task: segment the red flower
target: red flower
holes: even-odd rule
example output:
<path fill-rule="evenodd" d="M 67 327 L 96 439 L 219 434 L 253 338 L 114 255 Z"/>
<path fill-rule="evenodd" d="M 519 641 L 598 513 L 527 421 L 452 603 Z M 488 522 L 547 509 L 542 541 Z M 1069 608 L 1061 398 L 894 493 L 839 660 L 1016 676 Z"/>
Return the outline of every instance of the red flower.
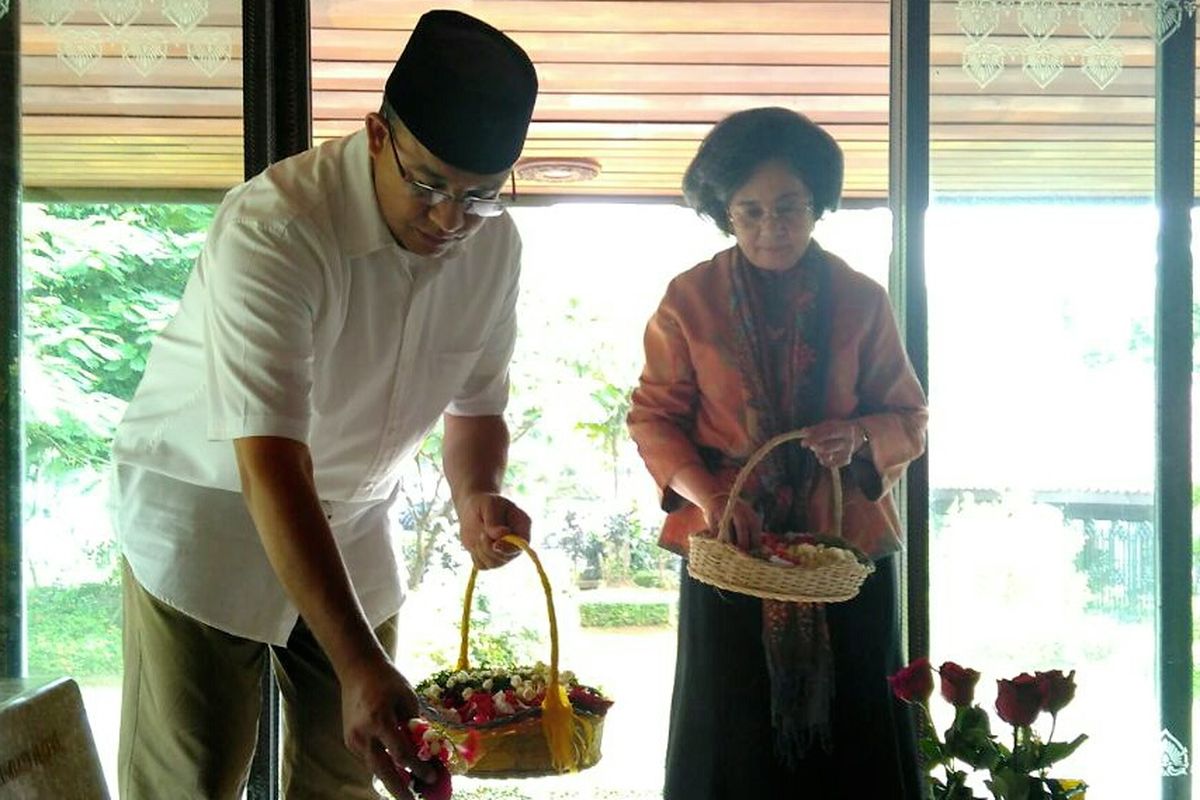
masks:
<path fill-rule="evenodd" d="M 956 707 L 967 707 L 972 704 L 975 686 L 980 677 L 980 673 L 973 669 L 965 668 L 953 662 L 946 661 L 938 670 L 941 680 L 941 693 L 942 697 Z"/>
<path fill-rule="evenodd" d="M 468 729 L 464 740 L 457 745 L 458 752 L 467 765 L 473 765 L 480 756 L 480 735 L 475 729 Z"/>
<path fill-rule="evenodd" d="M 1055 670 L 1048 672 L 1035 672 L 1041 697 L 1041 709 L 1055 715 L 1073 699 L 1076 687 L 1074 680 L 1075 670 L 1071 671 L 1068 675 L 1064 675 L 1061 670 Z"/>
<path fill-rule="evenodd" d="M 451 776 L 446 762 L 449 758 L 449 750 L 444 746 L 436 756 L 431 753 L 431 749 L 425 735 L 431 726 L 423 719 L 413 719 L 406 727 L 410 741 L 417 752 L 417 756 L 433 771 L 433 778 L 429 781 L 425 781 L 405 769 L 400 769 L 400 779 L 422 800 L 450 800 L 452 793 Z M 474 747 L 477 743 L 477 736 L 473 743 L 468 736 L 468 745 Z"/>
<path fill-rule="evenodd" d="M 1010 680 L 998 680 L 998 693 L 996 703 L 997 714 L 1006 722 L 1017 727 L 1026 727 L 1032 724 L 1042 709 L 1042 697 L 1038 679 L 1025 672 Z"/>
<path fill-rule="evenodd" d="M 906 702 L 925 702 L 933 692 L 933 681 L 931 665 L 926 657 L 917 659 L 887 679 L 895 696 Z"/>
<path fill-rule="evenodd" d="M 496 715 L 493 699 L 491 695 L 483 691 L 477 691 L 466 701 L 460 712 L 465 722 L 478 724 L 492 721 Z"/>
<path fill-rule="evenodd" d="M 589 712 L 599 715 L 604 715 L 613 702 L 591 688 L 580 685 L 575 685 L 570 689 L 569 698 L 571 704 Z"/>

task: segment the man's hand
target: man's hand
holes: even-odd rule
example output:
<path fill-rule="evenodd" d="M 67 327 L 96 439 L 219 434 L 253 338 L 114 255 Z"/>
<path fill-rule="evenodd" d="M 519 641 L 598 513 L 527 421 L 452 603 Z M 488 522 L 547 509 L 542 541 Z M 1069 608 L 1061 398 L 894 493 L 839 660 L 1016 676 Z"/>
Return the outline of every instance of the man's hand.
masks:
<path fill-rule="evenodd" d="M 354 667 L 341 676 L 344 742 L 349 749 L 365 762 L 393 796 L 401 800 L 412 800 L 409 782 L 402 773 L 406 768 L 423 781 L 432 781 L 435 776 L 434 767 L 418 758 L 407 732 L 407 721 L 420 715 L 419 703 L 411 686 L 386 658 L 380 658 Z"/>
<path fill-rule="evenodd" d="M 521 553 L 518 548 L 500 541 L 505 535 L 516 535 L 526 541 L 530 540 L 531 521 L 528 515 L 511 501 L 497 493 L 481 493 L 470 495 L 463 501 L 460 513 L 460 538 L 464 547 L 471 555 L 476 568 L 483 570 L 502 566 Z"/>

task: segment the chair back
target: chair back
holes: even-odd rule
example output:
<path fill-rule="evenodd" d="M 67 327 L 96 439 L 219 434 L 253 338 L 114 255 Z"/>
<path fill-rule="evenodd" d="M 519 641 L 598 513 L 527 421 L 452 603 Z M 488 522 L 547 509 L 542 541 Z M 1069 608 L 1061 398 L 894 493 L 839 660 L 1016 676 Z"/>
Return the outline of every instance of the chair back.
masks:
<path fill-rule="evenodd" d="M 73 679 L 65 678 L 23 691 L 0 704 L 0 800 L 106 800 L 110 798 L 78 685 Z"/>

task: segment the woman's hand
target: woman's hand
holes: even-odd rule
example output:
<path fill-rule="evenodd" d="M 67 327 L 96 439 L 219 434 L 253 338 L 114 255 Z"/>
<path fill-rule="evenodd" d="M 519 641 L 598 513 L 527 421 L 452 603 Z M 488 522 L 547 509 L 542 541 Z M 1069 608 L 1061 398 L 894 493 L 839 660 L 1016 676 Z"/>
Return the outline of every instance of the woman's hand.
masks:
<path fill-rule="evenodd" d="M 730 496 L 728 492 L 720 492 L 711 496 L 702 508 L 707 528 L 722 541 L 729 542 L 747 553 L 757 549 L 761 532 L 761 521 L 757 513 L 746 503 L 740 499 L 735 500 L 729 530 L 722 536 L 719 530 L 719 524 Z"/>
<path fill-rule="evenodd" d="M 849 464 L 854 456 L 869 440 L 864 427 L 855 420 L 826 420 L 801 430 L 804 434 L 803 445 L 812 451 L 821 465 L 830 469 L 845 467 Z"/>

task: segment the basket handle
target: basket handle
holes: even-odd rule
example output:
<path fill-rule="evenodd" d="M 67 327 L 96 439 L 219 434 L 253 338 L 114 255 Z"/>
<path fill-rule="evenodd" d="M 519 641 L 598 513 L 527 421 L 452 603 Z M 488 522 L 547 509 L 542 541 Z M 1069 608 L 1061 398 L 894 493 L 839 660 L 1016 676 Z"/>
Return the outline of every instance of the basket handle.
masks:
<path fill-rule="evenodd" d="M 529 556 L 538 573 L 545 597 L 550 630 L 551 650 L 547 695 L 555 693 L 559 685 L 558 665 L 559 655 L 559 644 L 557 622 L 551 587 L 547 576 L 537 555 L 532 548 L 524 539 L 511 534 L 502 537 L 500 541 L 516 546 Z M 469 641 L 470 616 L 476 579 L 479 571 L 477 567 L 473 567 L 466 589 L 460 626 L 461 634 L 460 649 L 456 670 L 465 670 L 469 668 L 468 647 Z"/>
<path fill-rule="evenodd" d="M 732 487 L 718 526 L 718 538 L 722 538 L 728 534 L 728 528 L 732 521 L 734 504 L 741 492 L 753 469 L 776 447 L 788 441 L 805 439 L 805 434 L 800 429 L 775 435 L 756 450 L 739 471 Z M 840 469 L 830 467 L 833 501 L 833 529 L 830 534 L 841 539 L 842 533 L 843 507 L 843 496 Z"/>

